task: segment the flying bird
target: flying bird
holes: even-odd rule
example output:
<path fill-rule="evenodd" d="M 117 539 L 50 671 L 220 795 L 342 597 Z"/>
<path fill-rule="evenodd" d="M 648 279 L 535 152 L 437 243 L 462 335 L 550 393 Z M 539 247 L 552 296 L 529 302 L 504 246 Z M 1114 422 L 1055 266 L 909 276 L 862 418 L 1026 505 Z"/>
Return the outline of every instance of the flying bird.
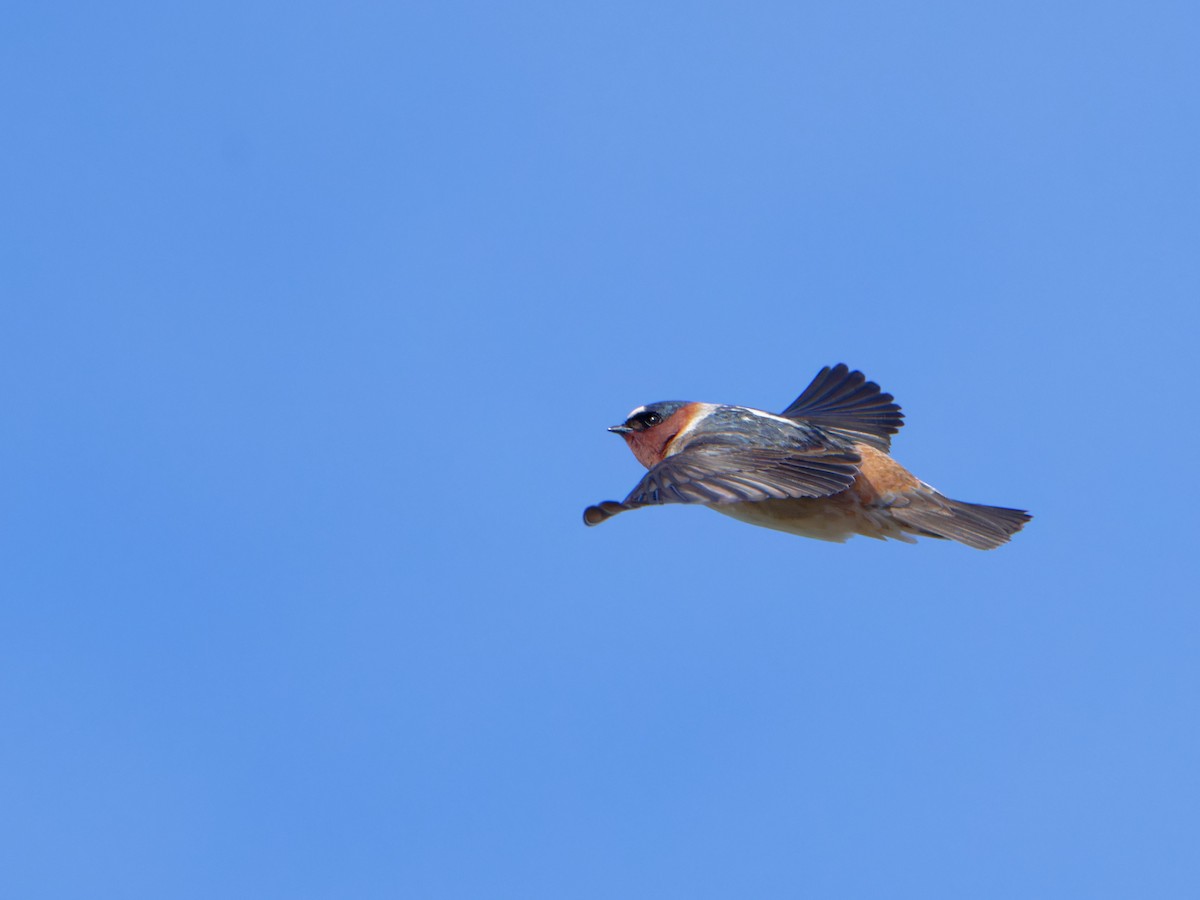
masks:
<path fill-rule="evenodd" d="M 807 537 L 840 543 L 856 535 L 915 543 L 916 536 L 953 540 L 978 549 L 992 549 L 1008 541 L 1032 517 L 1026 511 L 951 500 L 914 476 L 889 456 L 891 437 L 903 425 L 903 415 L 893 397 L 859 372 L 842 364 L 822 369 L 802 394 L 779 415 L 746 407 L 669 400 L 638 407 L 623 422 L 608 429 L 623 438 L 639 462 L 649 470 L 623 502 L 605 501 L 584 510 L 584 523 L 592 527 L 621 512 L 651 505 L 678 503 L 704 505 L 741 521 Z"/>

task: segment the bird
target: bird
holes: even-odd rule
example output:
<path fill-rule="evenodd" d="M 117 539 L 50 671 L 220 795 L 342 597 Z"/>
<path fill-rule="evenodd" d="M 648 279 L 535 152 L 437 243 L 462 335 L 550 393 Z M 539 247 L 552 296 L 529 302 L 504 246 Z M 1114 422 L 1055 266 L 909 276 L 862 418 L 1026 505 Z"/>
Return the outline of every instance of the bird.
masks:
<path fill-rule="evenodd" d="M 586 508 L 583 523 L 592 527 L 623 512 L 648 506 L 679 503 L 705 506 L 743 522 L 824 541 L 843 542 L 856 535 L 914 543 L 918 537 L 952 540 L 977 549 L 993 549 L 1009 541 L 1032 517 L 1027 511 L 952 500 L 910 473 L 890 456 L 891 440 L 905 420 L 894 398 L 860 372 L 842 363 L 822 368 L 796 400 L 779 414 L 746 407 L 688 401 L 663 401 L 637 407 L 622 422 L 607 429 L 623 438 L 635 457 L 648 471 L 623 501 L 604 501 Z"/>

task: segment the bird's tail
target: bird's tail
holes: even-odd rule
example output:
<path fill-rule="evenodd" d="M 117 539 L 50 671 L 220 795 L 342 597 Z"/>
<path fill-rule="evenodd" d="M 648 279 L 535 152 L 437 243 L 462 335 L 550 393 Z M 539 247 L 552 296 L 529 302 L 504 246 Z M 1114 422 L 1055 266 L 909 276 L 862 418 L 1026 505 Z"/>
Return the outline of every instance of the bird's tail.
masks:
<path fill-rule="evenodd" d="M 1033 517 L 1022 510 L 956 501 L 945 497 L 930 488 L 922 491 L 905 494 L 890 506 L 894 518 L 924 536 L 953 540 L 978 549 L 993 549 L 1005 543 Z"/>

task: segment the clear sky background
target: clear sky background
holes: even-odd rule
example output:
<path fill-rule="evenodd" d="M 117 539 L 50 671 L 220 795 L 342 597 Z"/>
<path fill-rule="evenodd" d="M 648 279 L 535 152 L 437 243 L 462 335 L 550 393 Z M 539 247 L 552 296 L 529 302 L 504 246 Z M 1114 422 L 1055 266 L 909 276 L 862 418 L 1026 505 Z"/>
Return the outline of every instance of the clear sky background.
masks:
<path fill-rule="evenodd" d="M 0 894 L 6 897 L 241 898 L 1200 897 L 1200 592 L 1197 588 L 1197 337 L 1200 333 L 1200 19 L 1194 3 L 67 3 L 14 3 L 0 31 L 0 382 L 5 425 L 0 441 Z M 606 428 L 642 402 L 685 398 L 782 409 L 823 364 L 859 366 L 906 409 L 895 456 L 952 497 L 1031 509 L 1036 519 L 1011 545 L 987 554 L 943 542 L 822 544 L 747 526 L 698 508 L 649 509 L 585 530 L 583 506 L 626 494 L 642 469 Z"/>

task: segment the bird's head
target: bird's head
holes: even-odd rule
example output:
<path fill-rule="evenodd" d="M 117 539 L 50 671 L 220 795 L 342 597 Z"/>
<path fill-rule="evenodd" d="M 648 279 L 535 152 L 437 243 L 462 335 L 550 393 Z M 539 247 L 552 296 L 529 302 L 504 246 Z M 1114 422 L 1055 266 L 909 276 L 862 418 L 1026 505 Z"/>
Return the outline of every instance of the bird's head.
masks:
<path fill-rule="evenodd" d="M 694 405 L 683 401 L 661 401 L 636 408 L 630 413 L 622 424 L 611 426 L 608 430 L 621 436 L 626 442 L 635 456 L 646 468 L 650 468 L 662 460 L 668 444 L 686 425 L 691 417 L 689 408 Z"/>

